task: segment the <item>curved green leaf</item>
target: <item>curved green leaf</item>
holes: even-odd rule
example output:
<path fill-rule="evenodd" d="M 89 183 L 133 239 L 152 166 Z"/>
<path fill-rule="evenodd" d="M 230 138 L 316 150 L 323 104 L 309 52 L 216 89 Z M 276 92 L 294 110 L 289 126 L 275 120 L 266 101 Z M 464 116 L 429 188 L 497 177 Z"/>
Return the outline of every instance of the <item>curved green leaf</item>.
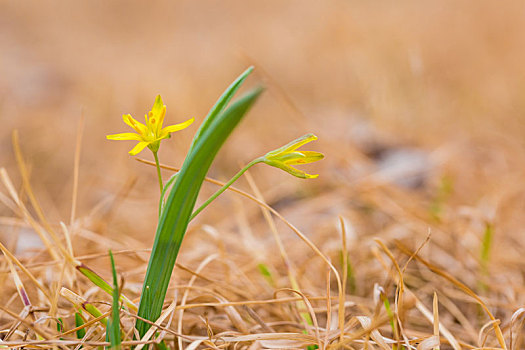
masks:
<path fill-rule="evenodd" d="M 255 67 L 251 66 L 242 73 L 223 93 L 219 98 L 213 107 L 211 108 L 196 134 L 195 135 L 192 144 L 189 149 L 188 154 L 191 152 L 195 145 L 199 140 L 202 134 L 208 129 L 211 124 L 215 119 L 226 107 L 235 94 L 251 72 L 252 72 Z"/>

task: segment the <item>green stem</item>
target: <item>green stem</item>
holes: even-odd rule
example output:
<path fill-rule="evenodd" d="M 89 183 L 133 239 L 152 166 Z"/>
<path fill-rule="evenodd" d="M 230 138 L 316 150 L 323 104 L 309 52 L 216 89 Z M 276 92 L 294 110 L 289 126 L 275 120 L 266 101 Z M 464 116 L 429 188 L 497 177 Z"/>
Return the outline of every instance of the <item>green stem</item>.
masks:
<path fill-rule="evenodd" d="M 163 192 L 163 183 L 162 178 L 160 165 L 157 153 L 159 152 L 153 152 L 154 157 L 156 165 L 158 178 L 159 182 L 160 190 L 161 196 Z M 161 199 L 162 201 L 162 198 Z"/>
<path fill-rule="evenodd" d="M 190 222 L 194 218 L 203 210 L 214 200 L 225 191 L 241 176 L 250 168 L 256 164 L 263 162 L 265 158 L 262 157 L 255 159 L 249 163 L 236 174 L 224 185 L 217 191 L 205 202 L 196 210 L 192 214 L 190 217 Z"/>
<path fill-rule="evenodd" d="M 161 194 L 159 202 L 159 218 L 161 217 L 162 211 L 164 207 L 164 200 L 166 193 L 172 185 L 176 179 L 178 173 L 175 173 L 174 175 L 170 177 L 170 178 L 167 182 L 162 191 Z"/>

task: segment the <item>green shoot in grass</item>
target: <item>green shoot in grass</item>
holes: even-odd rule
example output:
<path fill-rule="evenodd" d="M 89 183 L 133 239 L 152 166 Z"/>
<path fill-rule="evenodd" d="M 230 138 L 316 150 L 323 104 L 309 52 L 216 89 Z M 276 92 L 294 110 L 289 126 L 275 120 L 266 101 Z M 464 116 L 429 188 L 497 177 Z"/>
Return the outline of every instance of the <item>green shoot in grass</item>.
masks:
<path fill-rule="evenodd" d="M 259 263 L 257 266 L 259 273 L 262 275 L 269 285 L 275 288 L 277 286 L 274 278 L 273 277 L 271 272 L 267 265 L 264 263 Z"/>
<path fill-rule="evenodd" d="M 101 277 L 94 271 L 82 263 L 78 264 L 75 268 L 102 290 L 110 295 L 113 295 L 114 290 L 112 286 Z M 123 302 L 129 309 L 133 310 L 137 310 L 136 305 L 128 298 L 124 294 L 120 294 L 119 298 L 121 302 Z"/>
<path fill-rule="evenodd" d="M 81 312 L 76 312 L 75 315 L 75 328 L 77 328 L 83 326 L 85 322 L 84 321 L 80 313 Z M 76 333 L 78 339 L 83 339 L 84 335 L 85 337 L 86 332 L 84 328 L 81 328 L 77 330 Z"/>
<path fill-rule="evenodd" d="M 64 327 L 63 320 L 63 319 L 59 317 L 57 320 L 57 330 L 59 333 L 63 332 Z"/>
<path fill-rule="evenodd" d="M 57 332 L 61 333 L 64 332 L 64 324 L 63 319 L 59 317 L 57 320 Z M 63 340 L 63 338 L 61 337 L 58 339 Z"/>
<path fill-rule="evenodd" d="M 113 288 L 112 309 L 111 316 L 107 326 L 106 336 L 106 340 L 110 342 L 110 349 L 115 350 L 121 350 L 120 319 L 119 290 L 118 286 L 118 282 L 114 259 L 110 249 L 109 254 L 111 262 L 113 279 Z"/>
<path fill-rule="evenodd" d="M 390 324 L 395 341 L 399 341 L 399 334 L 394 314 L 391 308 L 390 303 L 386 295 L 382 292 L 380 292 L 380 297 L 383 302 L 386 311 L 390 319 Z M 396 344 L 393 345 L 393 350 L 395 350 L 398 348 Z M 403 347 L 400 348 L 403 349 Z"/>
<path fill-rule="evenodd" d="M 439 186 L 437 189 L 436 194 L 432 200 L 430 204 L 429 211 L 431 216 L 436 222 L 440 222 L 442 219 L 443 209 L 447 201 L 453 192 L 454 188 L 453 181 L 451 177 L 445 175 L 441 179 Z"/>
<path fill-rule="evenodd" d="M 482 270 L 484 274 L 488 274 L 488 268 L 490 256 L 491 247 L 493 238 L 494 228 L 493 224 L 486 222 L 485 227 L 484 234 L 482 239 L 480 259 L 481 260 Z"/>
<path fill-rule="evenodd" d="M 485 228 L 484 233 L 482 239 L 480 253 L 480 259 L 481 277 L 478 284 L 480 290 L 484 292 L 488 291 L 488 286 L 485 281 L 489 274 L 490 255 L 493 238 L 494 232 L 494 225 L 489 222 L 485 222 Z"/>

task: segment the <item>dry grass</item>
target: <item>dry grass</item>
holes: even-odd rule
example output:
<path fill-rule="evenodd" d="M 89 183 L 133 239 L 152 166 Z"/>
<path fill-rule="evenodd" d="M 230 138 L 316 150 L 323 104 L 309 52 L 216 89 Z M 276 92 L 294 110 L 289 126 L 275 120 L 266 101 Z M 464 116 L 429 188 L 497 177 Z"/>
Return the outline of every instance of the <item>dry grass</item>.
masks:
<path fill-rule="evenodd" d="M 523 143 L 525 15 L 519 2 L 462 1 L 385 3 L 344 1 L 295 1 L 158 2 L 152 3 L 91 2 L 53 6 L 35 1 L 31 7 L 7 2 L 0 4 L 0 63 L 1 174 L 0 197 L 0 227 L 1 257 L 0 332 L 5 345 L 12 348 L 93 348 L 104 344 L 105 330 L 100 321 L 84 312 L 86 336 L 77 340 L 74 318 L 76 307 L 69 290 L 107 315 L 112 299 L 74 270 L 75 259 L 111 279 L 108 249 L 113 250 L 124 294 L 137 302 L 156 223 L 158 193 L 154 168 L 125 156 L 129 145 L 103 142 L 104 135 L 120 131 L 121 113 L 141 114 L 158 92 L 165 98 L 169 121 L 178 122 L 191 115 L 200 121 L 225 85 L 252 62 L 258 67 L 255 78 L 264 81 L 269 90 L 226 146 L 211 170 L 202 198 L 218 188 L 213 179 L 227 180 L 243 163 L 306 132 L 315 132 L 326 159 L 308 169 L 322 175 L 315 181 L 302 181 L 260 165 L 208 208 L 190 227 L 179 256 L 159 331 L 169 346 L 191 349 L 233 349 L 302 348 L 315 343 L 321 348 L 376 349 L 524 348 L 523 327 L 525 301 L 523 252 L 525 148 Z M 163 144 L 159 157 L 170 167 L 179 167 L 193 132 L 186 132 Z M 122 310 L 123 344 L 132 345 L 135 311 Z M 64 327 L 57 331 L 57 318 L 63 319 Z M 313 324 L 306 324 L 304 314 L 308 312 Z"/>

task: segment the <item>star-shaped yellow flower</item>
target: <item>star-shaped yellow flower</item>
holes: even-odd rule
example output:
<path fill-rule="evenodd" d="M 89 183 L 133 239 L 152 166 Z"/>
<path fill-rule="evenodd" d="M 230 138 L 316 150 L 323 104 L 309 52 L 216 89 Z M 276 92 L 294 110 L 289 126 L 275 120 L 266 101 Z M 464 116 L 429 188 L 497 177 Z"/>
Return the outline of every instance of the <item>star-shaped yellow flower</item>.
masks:
<path fill-rule="evenodd" d="M 325 157 L 322 153 L 311 151 L 297 151 L 298 148 L 307 143 L 318 139 L 314 134 L 307 134 L 273 151 L 269 152 L 264 156 L 262 158 L 263 162 L 267 164 L 281 169 L 297 177 L 306 179 L 309 178 L 315 178 L 319 175 L 312 175 L 297 169 L 291 166 L 292 165 L 305 164 L 314 162 L 322 159 Z"/>
<path fill-rule="evenodd" d="M 166 111 L 166 106 L 164 105 L 160 95 L 158 95 L 150 112 L 145 117 L 145 124 L 141 123 L 136 120 L 129 114 L 122 115 L 124 122 L 134 129 L 137 133 L 124 133 L 109 135 L 105 136 L 111 140 L 129 140 L 140 141 L 129 153 L 131 155 L 135 155 L 142 151 L 147 146 L 152 152 L 156 153 L 158 150 L 162 139 L 170 138 L 170 133 L 184 129 L 193 123 L 194 118 L 178 124 L 162 127 Z"/>

